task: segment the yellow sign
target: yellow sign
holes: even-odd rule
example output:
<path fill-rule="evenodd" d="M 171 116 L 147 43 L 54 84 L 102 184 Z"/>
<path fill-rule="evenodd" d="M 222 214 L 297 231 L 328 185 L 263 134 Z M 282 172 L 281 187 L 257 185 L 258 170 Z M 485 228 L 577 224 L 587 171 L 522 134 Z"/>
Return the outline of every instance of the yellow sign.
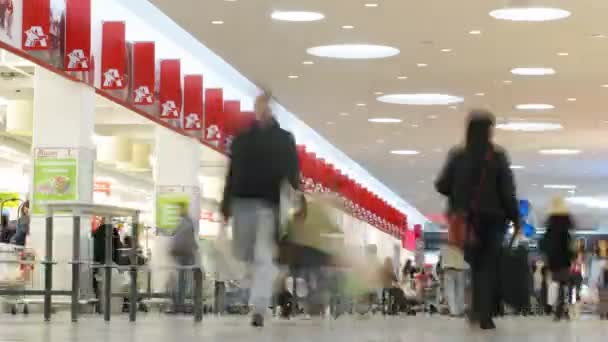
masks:
<path fill-rule="evenodd" d="M 5 192 L 0 192 L 0 203 L 3 203 L 5 208 L 17 208 L 22 203 L 19 201 L 20 197 L 19 193 Z M 18 199 L 16 200 L 12 200 L 11 202 L 11 199 Z"/>

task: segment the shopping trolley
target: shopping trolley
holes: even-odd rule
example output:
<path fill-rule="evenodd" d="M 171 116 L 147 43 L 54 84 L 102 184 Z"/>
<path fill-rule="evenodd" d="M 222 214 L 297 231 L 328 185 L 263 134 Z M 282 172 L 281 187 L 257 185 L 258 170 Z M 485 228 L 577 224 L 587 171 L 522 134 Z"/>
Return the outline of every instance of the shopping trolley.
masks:
<path fill-rule="evenodd" d="M 35 258 L 35 254 L 32 249 L 23 247 L 5 244 L 0 244 L 0 289 L 14 291 L 17 293 L 20 291 L 25 291 L 26 287 L 33 287 L 33 279 L 32 275 L 34 267 Z M 2 297 L 4 305 L 9 305 L 11 314 L 16 315 L 21 307 L 22 314 L 29 314 L 29 309 L 24 295 L 16 294 Z"/>

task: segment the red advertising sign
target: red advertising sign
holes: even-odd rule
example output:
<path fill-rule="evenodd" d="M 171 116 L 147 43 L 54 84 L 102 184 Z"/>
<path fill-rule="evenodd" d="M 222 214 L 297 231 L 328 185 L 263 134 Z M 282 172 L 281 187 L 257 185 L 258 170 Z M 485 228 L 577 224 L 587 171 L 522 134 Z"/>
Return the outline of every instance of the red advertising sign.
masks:
<path fill-rule="evenodd" d="M 224 102 L 224 114 L 222 118 L 221 126 L 223 126 L 222 134 L 223 148 L 229 151 L 233 140 L 239 131 L 240 107 L 240 101 L 231 100 Z"/>
<path fill-rule="evenodd" d="M 111 183 L 106 181 L 95 181 L 94 184 L 94 192 L 97 193 L 104 193 L 108 195 L 108 196 L 111 195 Z"/>
<path fill-rule="evenodd" d="M 160 117 L 164 119 L 179 119 L 182 108 L 182 97 L 181 74 L 181 67 L 180 60 L 175 59 L 160 60 L 160 90 L 159 94 L 160 100 Z"/>
<path fill-rule="evenodd" d="M 50 41 L 49 37 L 50 33 L 50 0 L 23 0 L 22 40 L 22 50 L 48 50 L 50 47 Z"/>
<path fill-rule="evenodd" d="M 206 89 L 205 94 L 205 133 L 204 138 L 205 140 L 219 145 L 222 135 L 222 128 L 220 119 L 224 110 L 223 92 L 222 89 Z"/>
<path fill-rule="evenodd" d="M 86 71 L 90 69 L 91 65 L 90 56 L 91 58 L 91 0 L 66 0 L 65 36 L 65 56 L 64 67 L 66 71 Z"/>
<path fill-rule="evenodd" d="M 126 63 L 125 22 L 102 22 L 102 47 L 101 68 L 102 78 L 101 89 L 123 89 L 127 86 L 125 85 Z"/>
<path fill-rule="evenodd" d="M 133 103 L 137 105 L 150 105 L 154 103 L 155 83 L 155 47 L 154 42 L 137 42 L 133 44 L 133 63 L 132 61 L 133 71 L 132 78 L 133 80 L 132 85 Z"/>
<path fill-rule="evenodd" d="M 183 122 L 182 126 L 185 131 L 201 131 L 203 119 L 203 75 L 184 75 L 184 109 Z"/>

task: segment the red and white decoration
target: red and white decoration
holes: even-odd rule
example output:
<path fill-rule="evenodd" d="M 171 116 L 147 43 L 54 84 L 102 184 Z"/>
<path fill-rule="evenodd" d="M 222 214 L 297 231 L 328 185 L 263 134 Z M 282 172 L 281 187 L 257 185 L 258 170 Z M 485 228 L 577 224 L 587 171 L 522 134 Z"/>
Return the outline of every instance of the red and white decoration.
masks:
<path fill-rule="evenodd" d="M 160 104 L 160 117 L 163 119 L 179 119 L 182 111 L 182 97 L 181 74 L 181 64 L 179 59 L 166 59 L 160 61 L 160 90 L 159 94 Z"/>
<path fill-rule="evenodd" d="M 201 132 L 203 125 L 203 75 L 186 75 L 184 78 L 184 112 L 182 126 L 185 131 L 190 132 Z"/>
<path fill-rule="evenodd" d="M 135 105 L 150 105 L 154 103 L 155 83 L 155 71 L 156 67 L 155 54 L 155 46 L 153 42 L 138 42 L 133 43 L 132 50 L 133 55 L 132 58 L 133 73 L 132 84 L 132 100 Z"/>
<path fill-rule="evenodd" d="M 50 47 L 50 40 L 49 36 L 50 32 L 50 0 L 23 0 L 23 11 L 22 34 L 22 49 L 27 51 L 42 50 L 48 50 Z"/>
<path fill-rule="evenodd" d="M 204 140 L 218 147 L 220 145 L 223 134 L 223 123 L 221 119 L 224 110 L 223 89 L 205 89 L 205 119 Z"/>
<path fill-rule="evenodd" d="M 102 35 L 101 86 L 102 89 L 115 90 L 126 88 L 125 76 L 126 72 L 126 48 L 125 33 L 126 29 L 125 22 L 102 22 Z"/>
<path fill-rule="evenodd" d="M 64 67 L 66 71 L 88 71 L 91 66 L 91 0 L 66 0 L 66 12 L 65 27 L 66 31 L 65 52 L 65 56 Z"/>

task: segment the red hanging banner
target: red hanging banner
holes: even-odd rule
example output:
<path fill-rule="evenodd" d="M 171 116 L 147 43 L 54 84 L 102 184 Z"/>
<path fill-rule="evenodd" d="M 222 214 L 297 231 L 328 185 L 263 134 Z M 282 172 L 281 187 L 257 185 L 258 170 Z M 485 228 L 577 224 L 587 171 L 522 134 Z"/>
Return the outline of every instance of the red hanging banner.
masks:
<path fill-rule="evenodd" d="M 221 119 L 222 119 L 221 126 L 223 126 L 223 129 L 221 129 L 223 135 L 222 137 L 223 149 L 229 151 L 233 140 L 236 136 L 239 130 L 240 101 L 230 100 L 224 102 L 224 114 Z"/>
<path fill-rule="evenodd" d="M 133 69 L 132 78 L 132 96 L 133 104 L 138 105 L 150 105 L 154 103 L 155 85 L 155 62 L 155 47 L 154 42 L 135 42 L 132 47 L 132 65 Z"/>
<path fill-rule="evenodd" d="M 126 86 L 125 80 L 126 70 L 126 52 L 125 31 L 126 27 L 125 22 L 102 22 L 102 48 L 101 67 L 102 79 L 101 88 L 114 90 L 119 89 L 124 89 Z"/>
<path fill-rule="evenodd" d="M 66 71 L 88 71 L 91 66 L 90 60 L 91 54 L 91 0 L 66 0 L 65 37 L 65 54 L 64 67 Z"/>
<path fill-rule="evenodd" d="M 184 112 L 182 126 L 185 131 L 194 132 L 200 132 L 202 128 L 203 116 L 203 75 L 184 75 Z"/>
<path fill-rule="evenodd" d="M 179 119 L 182 108 L 182 96 L 181 73 L 181 65 L 180 60 L 174 59 L 160 60 L 160 89 L 159 93 L 160 103 L 160 117 L 163 119 Z"/>
<path fill-rule="evenodd" d="M 23 0 L 22 38 L 22 49 L 31 51 L 36 50 L 48 50 L 50 47 L 50 41 L 49 37 L 50 33 L 50 0 Z M 5 16 L 8 14 L 2 14 Z"/>
<path fill-rule="evenodd" d="M 224 110 L 223 91 L 222 89 L 206 89 L 205 94 L 205 130 L 204 139 L 209 142 L 219 146 L 222 136 L 222 128 L 220 125 L 221 117 Z"/>

